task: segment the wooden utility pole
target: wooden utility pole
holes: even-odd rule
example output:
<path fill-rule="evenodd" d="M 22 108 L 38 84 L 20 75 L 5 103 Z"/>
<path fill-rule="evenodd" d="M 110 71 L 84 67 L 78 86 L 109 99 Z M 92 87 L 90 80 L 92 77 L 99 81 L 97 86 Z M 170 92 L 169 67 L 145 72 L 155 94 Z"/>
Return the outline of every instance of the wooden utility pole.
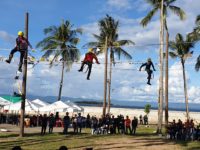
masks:
<path fill-rule="evenodd" d="M 28 48 L 26 52 L 25 50 L 24 60 L 23 67 L 23 76 L 22 89 L 22 93 L 21 108 L 20 123 L 20 135 L 18 136 L 23 137 L 24 135 L 24 121 L 25 107 L 26 93 L 26 89 L 27 73 L 27 62 Z M 26 13 L 25 18 L 25 36 L 27 39 L 28 41 L 28 19 L 29 15 L 30 14 Z"/>
<path fill-rule="evenodd" d="M 107 42 L 107 37 L 106 36 L 105 43 L 105 61 L 104 76 L 104 94 L 103 109 L 103 116 L 105 116 L 106 112 L 106 106 L 107 92 L 107 72 L 108 58 Z"/>
<path fill-rule="evenodd" d="M 167 30 L 166 33 L 166 46 L 165 61 L 165 124 L 167 127 L 168 123 L 168 115 L 169 117 L 168 110 L 168 55 L 169 41 L 169 34 Z"/>
<path fill-rule="evenodd" d="M 163 10 L 164 0 L 162 0 L 161 3 L 160 21 L 160 54 L 159 65 L 160 71 L 159 86 L 159 99 L 158 97 L 159 101 L 159 109 L 158 124 L 157 133 L 161 133 L 162 131 L 163 114 L 163 52 L 164 36 L 164 21 Z"/>

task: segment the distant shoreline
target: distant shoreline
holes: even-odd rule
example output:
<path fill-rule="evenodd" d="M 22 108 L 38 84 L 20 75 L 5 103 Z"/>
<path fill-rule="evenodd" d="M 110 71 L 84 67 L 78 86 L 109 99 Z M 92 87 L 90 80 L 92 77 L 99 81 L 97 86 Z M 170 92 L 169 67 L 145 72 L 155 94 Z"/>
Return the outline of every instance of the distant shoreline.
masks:
<path fill-rule="evenodd" d="M 123 105 L 125 106 L 117 105 L 113 105 L 112 103 L 111 108 L 122 108 L 137 109 L 144 109 L 144 107 L 142 106 L 127 106 Z M 101 104 L 94 104 L 82 103 L 78 103 L 74 102 L 77 104 L 81 106 L 96 107 L 103 107 L 103 105 Z M 183 111 L 184 113 L 185 109 L 179 108 L 170 108 L 169 106 L 169 110 L 172 111 Z M 190 109 L 190 112 L 200 112 L 200 110 L 198 109 Z M 159 108 L 155 107 L 151 107 L 152 110 L 156 110 Z M 163 111 L 165 109 L 163 106 Z"/>
<path fill-rule="evenodd" d="M 145 114 L 144 109 L 128 108 L 119 108 L 111 107 L 110 113 L 116 117 L 121 114 L 125 116 L 128 115 L 132 120 L 134 116 L 139 118 L 140 115 L 144 116 Z M 84 112 L 83 115 L 86 116 L 88 114 L 92 115 L 90 116 L 94 116 L 101 117 L 102 116 L 102 112 L 103 108 L 102 107 L 88 106 L 81 106 L 84 108 Z M 180 119 L 184 122 L 187 120 L 185 111 L 177 111 L 169 110 L 169 121 L 172 122 L 174 118 L 177 122 L 179 118 Z M 158 111 L 156 110 L 151 110 L 149 114 L 148 113 L 149 123 L 156 124 L 158 120 Z M 199 124 L 200 122 L 200 117 L 199 112 L 190 112 L 190 118 L 194 120 L 195 124 Z M 163 109 L 163 122 L 164 120 L 164 111 Z"/>

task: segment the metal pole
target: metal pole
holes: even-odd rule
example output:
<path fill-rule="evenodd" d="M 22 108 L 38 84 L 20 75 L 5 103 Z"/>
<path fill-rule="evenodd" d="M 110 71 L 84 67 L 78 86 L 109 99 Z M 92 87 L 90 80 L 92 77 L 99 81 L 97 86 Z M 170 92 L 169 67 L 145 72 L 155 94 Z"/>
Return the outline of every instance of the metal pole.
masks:
<path fill-rule="evenodd" d="M 24 121 L 25 107 L 26 93 L 26 89 L 27 73 L 27 53 L 28 51 L 29 50 L 25 51 L 24 59 L 23 68 L 23 75 L 22 90 L 22 94 L 21 109 L 20 124 L 20 135 L 18 136 L 23 137 L 24 135 Z M 29 15 L 30 14 L 26 13 L 25 18 L 25 36 L 27 39 L 28 41 L 28 19 Z"/>

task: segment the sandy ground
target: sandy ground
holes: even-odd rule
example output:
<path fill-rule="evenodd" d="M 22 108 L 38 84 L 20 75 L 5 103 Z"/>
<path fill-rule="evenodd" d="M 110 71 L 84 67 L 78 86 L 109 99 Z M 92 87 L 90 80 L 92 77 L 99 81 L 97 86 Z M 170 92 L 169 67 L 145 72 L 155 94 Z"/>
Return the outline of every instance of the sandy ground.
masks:
<path fill-rule="evenodd" d="M 124 115 L 125 116 L 127 115 L 132 119 L 134 116 L 139 117 L 141 113 L 142 117 L 144 114 L 145 116 L 144 109 L 139 109 L 121 108 L 111 108 L 111 114 L 115 115 L 116 116 L 120 114 Z M 186 113 L 182 111 L 169 111 L 169 121 L 172 121 L 174 118 L 177 122 L 178 119 L 182 119 L 180 120 L 184 121 L 186 120 Z M 101 116 L 102 112 L 102 107 L 90 107 L 84 106 L 84 113 L 85 117 L 88 113 L 91 115 Z M 149 118 L 149 123 L 157 123 L 158 117 L 158 111 L 156 110 L 151 110 L 148 116 Z M 200 112 L 190 112 L 190 118 L 192 118 L 196 124 L 199 123 L 200 123 Z M 163 113 L 163 122 L 164 120 L 164 111 Z"/>

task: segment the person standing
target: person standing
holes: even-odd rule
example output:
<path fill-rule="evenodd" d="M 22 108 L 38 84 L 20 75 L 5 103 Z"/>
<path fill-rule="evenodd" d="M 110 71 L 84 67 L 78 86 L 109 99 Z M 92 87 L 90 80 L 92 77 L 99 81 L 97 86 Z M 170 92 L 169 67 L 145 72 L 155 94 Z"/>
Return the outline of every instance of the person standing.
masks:
<path fill-rule="evenodd" d="M 45 135 L 46 131 L 46 130 L 48 119 L 46 114 L 44 114 L 42 118 L 42 122 L 41 135 Z"/>
<path fill-rule="evenodd" d="M 128 129 L 130 134 L 131 134 L 131 119 L 130 121 L 129 116 L 126 116 L 125 123 L 125 133 L 128 134 Z"/>
<path fill-rule="evenodd" d="M 64 128 L 63 133 L 66 135 L 68 133 L 68 129 L 70 124 L 70 119 L 69 114 L 70 113 L 66 112 L 66 116 L 64 116 L 63 120 Z"/>
<path fill-rule="evenodd" d="M 134 134 L 136 134 L 136 129 L 138 125 L 138 120 L 135 116 L 132 121 L 132 134 L 136 135 Z"/>
<path fill-rule="evenodd" d="M 49 133 L 52 133 L 53 132 L 53 128 L 55 124 L 55 119 L 53 114 L 51 113 L 49 117 Z"/>
<path fill-rule="evenodd" d="M 83 119 L 80 112 L 79 114 L 78 112 L 77 123 L 77 132 L 79 128 L 79 132 L 81 133 L 82 127 Z"/>
<path fill-rule="evenodd" d="M 141 126 L 143 123 L 143 118 L 141 114 L 139 117 L 140 121 Z"/>

